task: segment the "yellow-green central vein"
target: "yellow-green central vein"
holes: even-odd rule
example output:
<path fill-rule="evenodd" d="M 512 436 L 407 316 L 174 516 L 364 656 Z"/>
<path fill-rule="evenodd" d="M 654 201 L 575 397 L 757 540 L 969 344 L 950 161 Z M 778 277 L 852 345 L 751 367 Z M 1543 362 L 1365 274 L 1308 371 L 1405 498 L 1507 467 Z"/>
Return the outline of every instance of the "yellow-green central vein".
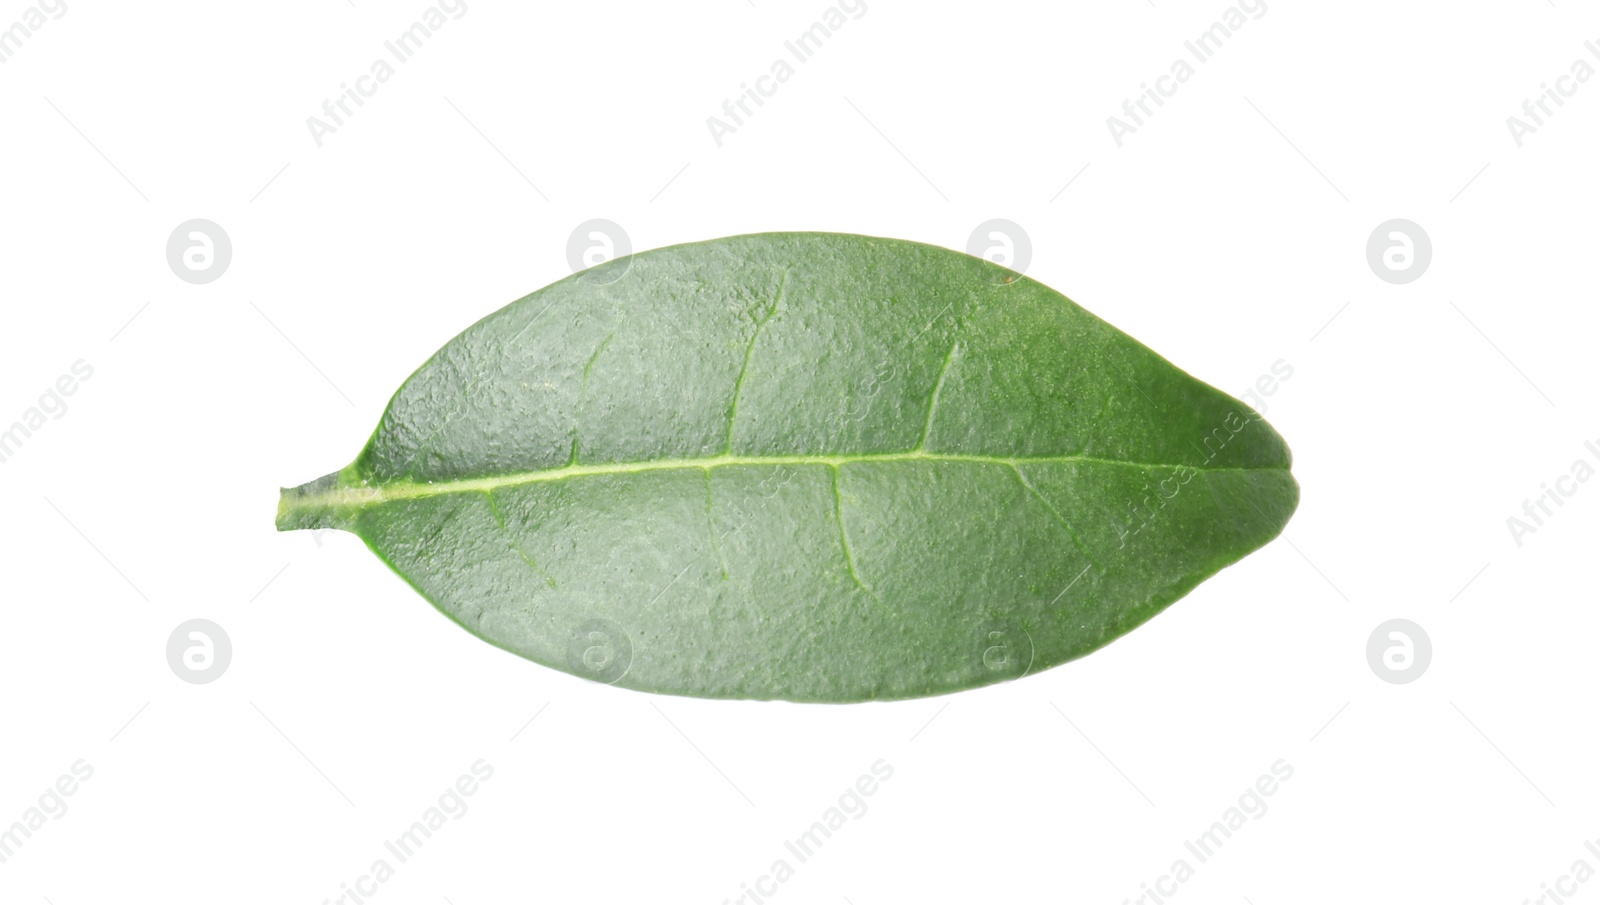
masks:
<path fill-rule="evenodd" d="M 985 464 L 1014 469 L 1026 465 L 1084 463 L 1148 469 L 1188 469 L 1196 471 L 1242 471 L 1285 470 L 1282 466 L 1242 467 L 1199 467 L 1179 464 L 1145 463 L 1078 455 L 1039 457 L 1009 457 L 939 453 L 916 450 L 906 452 L 823 455 L 750 456 L 725 454 L 700 458 L 665 458 L 651 461 L 568 465 L 552 469 L 432 482 L 405 481 L 338 487 L 323 492 L 285 493 L 279 511 L 362 508 L 387 502 L 463 493 L 490 492 L 505 487 L 566 480 L 576 478 L 729 467 L 824 466 L 835 468 L 855 464 L 909 462 Z"/>

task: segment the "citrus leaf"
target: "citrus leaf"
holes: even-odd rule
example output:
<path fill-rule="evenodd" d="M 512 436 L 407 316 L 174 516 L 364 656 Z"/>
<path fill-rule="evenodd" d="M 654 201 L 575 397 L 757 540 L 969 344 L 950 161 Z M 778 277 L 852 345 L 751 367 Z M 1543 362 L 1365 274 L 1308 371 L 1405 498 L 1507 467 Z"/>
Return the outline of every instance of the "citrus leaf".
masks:
<path fill-rule="evenodd" d="M 604 263 L 516 301 L 456 336 L 401 386 L 364 451 L 345 469 L 282 494 L 278 527 L 349 529 L 448 617 L 495 646 L 576 675 L 640 690 L 708 697 L 840 702 L 933 695 L 1024 676 L 1089 653 L 1141 624 L 1206 578 L 1277 536 L 1299 500 L 1286 444 L 1253 410 L 1187 374 L 1050 288 L 984 260 L 920 243 L 837 234 L 788 233 L 741 236 L 650 251 Z"/>

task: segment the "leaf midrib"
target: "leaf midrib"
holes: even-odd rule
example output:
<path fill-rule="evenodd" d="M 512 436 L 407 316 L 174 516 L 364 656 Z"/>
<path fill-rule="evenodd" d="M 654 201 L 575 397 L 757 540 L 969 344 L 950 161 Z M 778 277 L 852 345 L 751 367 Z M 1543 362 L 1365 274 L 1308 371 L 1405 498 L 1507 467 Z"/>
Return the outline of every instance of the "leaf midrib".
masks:
<path fill-rule="evenodd" d="M 557 468 L 484 477 L 431 482 L 400 481 L 351 485 L 285 499 L 286 512 L 296 509 L 343 509 L 362 508 L 395 500 L 405 500 L 464 493 L 481 493 L 521 485 L 561 481 L 580 477 L 641 474 L 677 470 L 705 470 L 741 466 L 823 466 L 837 468 L 850 464 L 912 462 L 987 464 L 1012 468 L 1041 464 L 1084 463 L 1148 469 L 1187 469 L 1206 472 L 1288 470 L 1288 466 L 1199 466 L 1165 463 L 1148 463 L 1080 455 L 1033 457 L 1002 457 L 966 454 L 932 453 L 920 449 L 893 453 L 871 453 L 836 455 L 747 456 L 726 454 L 697 458 L 668 458 L 639 462 L 572 464 Z"/>

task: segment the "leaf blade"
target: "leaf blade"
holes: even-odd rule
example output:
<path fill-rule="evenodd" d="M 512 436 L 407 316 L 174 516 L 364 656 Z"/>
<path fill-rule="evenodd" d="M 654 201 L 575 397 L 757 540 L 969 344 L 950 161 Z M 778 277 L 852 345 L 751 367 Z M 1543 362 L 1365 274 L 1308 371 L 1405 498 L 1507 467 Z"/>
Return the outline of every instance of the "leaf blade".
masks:
<path fill-rule="evenodd" d="M 485 640 L 543 664 L 633 688 L 701 696 L 836 701 L 913 697 L 1005 680 L 1083 655 L 1142 623 L 1206 577 L 1276 536 L 1299 500 L 1283 439 L 1244 408 L 1044 286 L 974 258 L 916 243 L 829 234 L 767 234 L 662 249 L 590 270 L 513 303 L 454 339 L 398 390 L 370 444 L 350 468 L 284 494 L 279 526 L 352 529 L 438 608 Z M 594 623 L 626 645 L 629 665 L 595 675 L 576 627 Z"/>

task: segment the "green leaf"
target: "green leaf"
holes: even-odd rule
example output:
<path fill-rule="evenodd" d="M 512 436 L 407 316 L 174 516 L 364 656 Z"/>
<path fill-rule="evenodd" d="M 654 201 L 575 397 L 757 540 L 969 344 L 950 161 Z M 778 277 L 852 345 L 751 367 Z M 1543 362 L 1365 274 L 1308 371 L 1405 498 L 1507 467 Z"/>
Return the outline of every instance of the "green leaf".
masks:
<path fill-rule="evenodd" d="M 655 250 L 608 262 L 513 302 L 450 341 L 399 388 L 367 446 L 348 468 L 282 494 L 278 527 L 349 529 L 448 617 L 490 643 L 550 667 L 630 688 L 690 696 L 842 702 L 939 694 L 1019 677 L 1087 654 L 1143 623 L 1212 574 L 1276 537 L 1298 503 L 1287 446 L 1259 416 L 1038 282 L 974 257 L 913 242 L 835 234 L 788 233 L 741 236 Z"/>

